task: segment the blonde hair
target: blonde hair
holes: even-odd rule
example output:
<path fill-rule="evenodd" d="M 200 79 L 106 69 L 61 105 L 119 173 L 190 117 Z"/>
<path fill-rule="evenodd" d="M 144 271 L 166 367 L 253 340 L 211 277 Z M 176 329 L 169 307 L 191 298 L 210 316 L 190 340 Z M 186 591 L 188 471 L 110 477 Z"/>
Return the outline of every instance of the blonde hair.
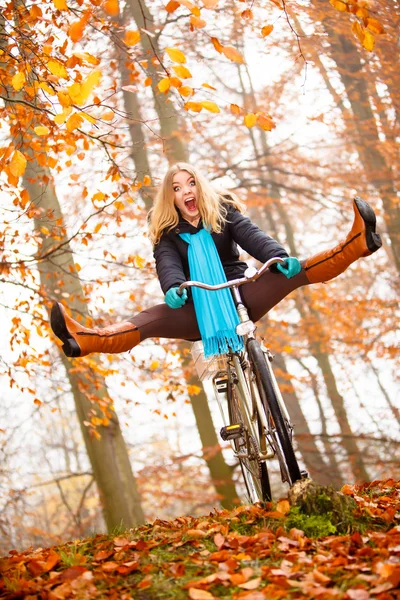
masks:
<path fill-rule="evenodd" d="M 155 199 L 153 207 L 149 214 L 149 237 L 154 245 L 158 243 L 164 231 L 169 231 L 175 227 L 179 221 L 178 213 L 174 203 L 173 178 L 179 171 L 187 171 L 194 179 L 196 184 L 198 209 L 204 225 L 211 232 L 220 233 L 226 221 L 227 210 L 223 204 L 230 204 L 242 213 L 245 211 L 245 205 L 234 193 L 224 190 L 216 191 L 211 184 L 201 173 L 198 169 L 187 163 L 179 162 L 170 167 L 166 174 Z"/>

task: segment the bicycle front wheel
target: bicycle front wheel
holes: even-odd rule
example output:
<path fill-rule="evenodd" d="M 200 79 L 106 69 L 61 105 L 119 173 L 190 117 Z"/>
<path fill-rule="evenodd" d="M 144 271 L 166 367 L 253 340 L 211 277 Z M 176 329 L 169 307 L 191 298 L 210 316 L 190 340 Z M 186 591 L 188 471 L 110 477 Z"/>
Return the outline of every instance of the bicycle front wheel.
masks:
<path fill-rule="evenodd" d="M 269 364 L 267 364 L 267 359 L 258 342 L 254 339 L 249 339 L 247 346 L 248 353 L 256 379 L 257 384 L 268 420 L 271 421 L 271 429 L 273 445 L 279 461 L 283 481 L 287 481 L 291 487 L 295 481 L 301 479 L 301 472 L 292 446 L 290 430 L 290 425 L 284 417 L 280 405 L 275 389 Z"/>
<path fill-rule="evenodd" d="M 260 460 L 259 453 L 259 441 L 253 436 L 248 415 L 245 408 L 246 404 L 249 410 L 250 409 L 241 386 L 234 382 L 235 378 L 231 370 L 228 380 L 227 398 L 230 424 L 240 424 L 244 426 L 245 434 L 239 438 L 234 440 L 234 445 L 238 458 L 249 501 L 253 503 L 256 502 L 266 502 L 271 500 L 271 492 L 269 478 L 266 464 Z M 259 430 L 261 434 L 261 424 L 259 424 Z M 240 457 L 246 453 L 246 458 Z"/>

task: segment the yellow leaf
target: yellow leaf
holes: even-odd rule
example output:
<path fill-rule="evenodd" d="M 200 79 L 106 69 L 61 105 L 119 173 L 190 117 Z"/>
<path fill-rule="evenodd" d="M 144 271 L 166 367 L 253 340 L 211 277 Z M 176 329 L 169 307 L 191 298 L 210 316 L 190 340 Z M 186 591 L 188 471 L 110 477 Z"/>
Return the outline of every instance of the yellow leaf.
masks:
<path fill-rule="evenodd" d="M 146 264 L 146 260 L 144 258 L 137 255 L 135 257 L 134 263 L 135 261 L 135 266 L 142 269 L 145 265 Z"/>
<path fill-rule="evenodd" d="M 177 76 L 183 79 L 185 79 L 192 78 L 192 75 L 190 71 L 186 67 L 182 66 L 174 66 L 172 67 Z"/>
<path fill-rule="evenodd" d="M 185 110 L 190 111 L 188 110 L 192 110 L 194 112 L 201 112 L 201 111 L 203 107 L 201 103 L 197 102 L 186 102 L 184 106 Z"/>
<path fill-rule="evenodd" d="M 47 136 L 49 133 L 49 128 L 45 126 L 36 126 L 34 129 L 35 133 L 39 136 Z"/>
<path fill-rule="evenodd" d="M 245 62 L 243 57 L 240 52 L 233 47 L 229 46 L 224 46 L 226 47 L 223 47 L 222 53 L 230 60 L 237 63 L 243 63 Z"/>
<path fill-rule="evenodd" d="M 330 4 L 336 9 L 341 12 L 346 12 L 347 10 L 347 3 L 343 2 L 340 0 L 329 0 Z"/>
<path fill-rule="evenodd" d="M 165 93 L 167 93 L 170 88 L 170 83 L 169 78 L 163 78 L 157 85 L 158 88 L 160 92 Z"/>
<path fill-rule="evenodd" d="M 257 120 L 257 115 L 253 113 L 249 113 L 245 115 L 244 120 L 245 125 L 249 128 L 253 127 L 256 124 Z"/>
<path fill-rule="evenodd" d="M 138 31 L 127 31 L 125 35 L 124 41 L 126 45 L 131 47 L 137 44 L 140 40 L 140 32 Z"/>
<path fill-rule="evenodd" d="M 96 123 L 96 119 L 87 113 L 82 111 L 82 112 L 77 113 L 81 116 L 86 120 L 93 124 Z"/>
<path fill-rule="evenodd" d="M 17 91 L 21 90 L 26 80 L 25 74 L 23 72 L 19 71 L 13 77 L 11 81 L 13 88 Z"/>
<path fill-rule="evenodd" d="M 45 82 L 41 82 L 38 87 L 44 90 L 50 95 L 54 96 L 56 93 L 53 88 L 52 88 Z"/>
<path fill-rule="evenodd" d="M 57 114 L 54 118 L 54 122 L 59 125 L 63 124 L 66 120 L 69 114 L 70 115 L 72 111 L 72 109 L 69 105 L 69 107 L 65 107 L 63 111 L 59 114 Z"/>
<path fill-rule="evenodd" d="M 80 272 L 82 267 L 79 265 L 81 264 L 75 263 L 75 270 L 78 272 Z"/>
<path fill-rule="evenodd" d="M 41 226 L 43 227 L 40 227 L 40 231 L 45 235 L 49 235 L 50 233 L 49 229 L 45 226 Z"/>
<path fill-rule="evenodd" d="M 213 102 L 209 101 L 202 101 L 201 104 L 203 107 L 204 108 L 209 111 L 215 113 L 219 113 L 220 111 L 219 107 Z"/>
<path fill-rule="evenodd" d="M 358 8 L 355 14 L 356 14 L 357 17 L 364 19 L 368 18 L 368 16 L 369 14 L 367 9 L 360 7 L 362 8 Z"/>
<path fill-rule="evenodd" d="M 12 175 L 16 177 L 22 176 L 25 172 L 27 161 L 24 155 L 19 151 L 15 150 L 13 154 L 9 165 L 9 169 Z"/>
<path fill-rule="evenodd" d="M 365 36 L 364 31 L 362 27 L 358 21 L 354 21 L 351 28 L 352 31 L 361 43 L 362 44 Z"/>
<path fill-rule="evenodd" d="M 47 64 L 47 66 L 50 72 L 54 75 L 65 79 L 68 78 L 68 74 L 66 69 L 65 69 L 64 65 L 59 62 L 54 60 L 50 60 Z"/>
<path fill-rule="evenodd" d="M 53 3 L 56 9 L 60 10 L 68 10 L 68 7 L 65 0 L 53 0 Z"/>
<path fill-rule="evenodd" d="M 75 113 L 70 116 L 66 122 L 66 127 L 69 132 L 71 132 L 80 127 L 83 121 L 83 119 L 79 114 Z"/>
<path fill-rule="evenodd" d="M 263 37 L 266 37 L 273 31 L 274 27 L 273 25 L 267 25 L 263 27 L 261 31 Z"/>
<path fill-rule="evenodd" d="M 82 101 L 80 105 L 84 104 L 95 87 L 100 83 L 101 79 L 101 70 L 93 70 L 88 76 L 81 85 L 81 89 Z"/>
<path fill-rule="evenodd" d="M 150 365 L 149 369 L 152 371 L 155 371 L 159 366 L 159 361 L 153 361 Z"/>
<path fill-rule="evenodd" d="M 100 62 L 100 60 L 94 56 L 86 52 L 81 53 L 77 52 L 74 52 L 73 55 L 74 56 L 90 64 L 94 65 L 98 65 Z"/>
<path fill-rule="evenodd" d="M 106 13 L 111 16 L 117 16 L 119 13 L 119 4 L 118 0 L 106 0 L 103 6 Z"/>
<path fill-rule="evenodd" d="M 97 201 L 101 201 L 105 199 L 105 194 L 102 192 L 98 192 L 94 194 L 92 198 L 92 203 L 93 203 Z"/>
<path fill-rule="evenodd" d="M 216 91 L 216 88 L 207 83 L 203 83 L 202 86 L 203 87 L 210 89 L 214 91 Z"/>
<path fill-rule="evenodd" d="M 373 35 L 370 31 L 366 30 L 364 32 L 364 39 L 362 43 L 363 46 L 366 50 L 371 51 L 374 49 L 375 41 L 375 39 Z"/>
<path fill-rule="evenodd" d="M 123 202 L 121 201 L 117 201 L 114 203 L 114 207 L 118 210 L 120 210 L 124 209 L 125 206 Z"/>
<path fill-rule="evenodd" d="M 182 96 L 187 97 L 189 97 L 193 95 L 194 93 L 194 89 L 188 86 L 180 86 L 179 88 L 179 92 Z"/>
<path fill-rule="evenodd" d="M 173 62 L 182 63 L 186 63 L 186 58 L 184 53 L 178 49 L 176 48 L 166 48 L 165 50 L 170 58 Z"/>

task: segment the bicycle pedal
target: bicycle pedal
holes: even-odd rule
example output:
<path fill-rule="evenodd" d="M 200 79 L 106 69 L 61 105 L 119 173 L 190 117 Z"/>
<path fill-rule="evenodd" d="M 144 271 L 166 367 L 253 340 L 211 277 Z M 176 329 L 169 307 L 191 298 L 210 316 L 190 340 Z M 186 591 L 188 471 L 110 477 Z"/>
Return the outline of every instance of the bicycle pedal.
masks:
<path fill-rule="evenodd" d="M 218 393 L 224 393 L 227 391 L 228 383 L 228 378 L 225 378 L 221 379 L 217 379 L 215 382 L 215 388 L 217 389 Z"/>
<path fill-rule="evenodd" d="M 243 437 L 244 433 L 244 428 L 242 424 L 235 424 L 224 427 L 221 428 L 220 433 L 221 436 L 224 441 L 228 441 L 242 437 Z"/>

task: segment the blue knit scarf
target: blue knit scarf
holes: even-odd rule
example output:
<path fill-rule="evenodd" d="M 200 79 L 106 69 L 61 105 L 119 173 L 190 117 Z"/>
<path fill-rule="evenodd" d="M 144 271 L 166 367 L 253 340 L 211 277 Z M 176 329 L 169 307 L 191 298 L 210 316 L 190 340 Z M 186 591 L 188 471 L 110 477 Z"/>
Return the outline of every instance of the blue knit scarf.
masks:
<path fill-rule="evenodd" d="M 203 343 L 205 358 L 226 353 L 230 349 L 234 351 L 240 351 L 244 348 L 243 339 L 236 334 L 236 326 L 240 323 L 230 289 L 211 291 L 193 287 L 192 291 L 196 316 Z M 179 235 L 189 245 L 188 252 L 190 279 L 213 285 L 219 284 L 227 281 L 215 243 L 210 233 L 205 229 L 201 229 L 197 234 L 184 233 Z"/>

